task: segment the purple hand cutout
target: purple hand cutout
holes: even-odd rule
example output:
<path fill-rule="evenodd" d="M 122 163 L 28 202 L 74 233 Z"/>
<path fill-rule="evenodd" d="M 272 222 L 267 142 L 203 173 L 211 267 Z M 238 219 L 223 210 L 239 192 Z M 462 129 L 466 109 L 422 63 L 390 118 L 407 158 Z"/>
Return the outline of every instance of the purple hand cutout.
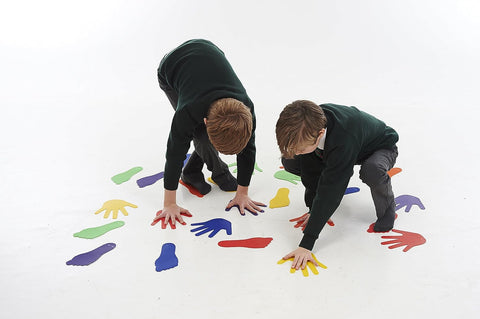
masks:
<path fill-rule="evenodd" d="M 91 251 L 81 254 L 78 255 L 74 257 L 70 260 L 66 262 L 67 265 L 82 266 L 86 266 L 96 261 L 103 255 L 108 252 L 112 250 L 116 247 L 116 244 L 112 243 L 107 243 Z"/>
<path fill-rule="evenodd" d="M 409 212 L 412 206 L 415 205 L 419 207 L 420 209 L 424 210 L 425 208 L 420 199 L 416 197 L 409 195 L 401 195 L 396 198 L 395 199 L 396 206 L 395 207 L 395 211 L 396 211 L 404 207 L 405 207 L 405 212 Z"/>
<path fill-rule="evenodd" d="M 221 218 L 217 218 L 204 222 L 191 224 L 191 226 L 201 226 L 191 230 L 191 232 L 198 232 L 194 235 L 198 236 L 202 235 L 210 231 L 212 231 L 211 232 L 208 237 L 211 238 L 215 236 L 220 230 L 225 229 L 227 235 L 231 235 L 232 233 L 231 223 L 227 220 Z"/>

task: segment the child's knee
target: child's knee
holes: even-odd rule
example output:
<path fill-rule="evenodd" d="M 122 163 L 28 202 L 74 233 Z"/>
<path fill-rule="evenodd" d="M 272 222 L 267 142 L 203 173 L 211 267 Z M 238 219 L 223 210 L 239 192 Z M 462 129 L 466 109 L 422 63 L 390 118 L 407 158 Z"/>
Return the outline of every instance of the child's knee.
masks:
<path fill-rule="evenodd" d="M 386 170 L 380 165 L 376 165 L 375 163 L 367 163 L 362 164 L 360 171 L 360 177 L 361 181 L 371 187 L 378 185 L 383 184 L 387 181 L 389 177 Z"/>

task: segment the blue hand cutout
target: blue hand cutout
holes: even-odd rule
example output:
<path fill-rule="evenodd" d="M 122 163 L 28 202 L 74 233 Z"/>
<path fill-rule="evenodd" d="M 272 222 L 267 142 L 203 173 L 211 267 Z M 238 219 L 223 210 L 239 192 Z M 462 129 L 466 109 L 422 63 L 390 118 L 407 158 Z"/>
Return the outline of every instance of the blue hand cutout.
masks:
<path fill-rule="evenodd" d="M 404 207 L 405 207 L 405 212 L 409 212 L 412 206 L 415 205 L 419 207 L 420 209 L 424 210 L 425 208 L 420 199 L 416 197 L 409 195 L 401 195 L 394 199 L 396 204 L 395 211 L 396 211 Z"/>
<path fill-rule="evenodd" d="M 220 230 L 225 229 L 227 234 L 227 235 L 231 235 L 232 233 L 231 223 L 229 221 L 222 218 L 217 218 L 204 222 L 191 224 L 191 226 L 201 226 L 191 230 L 191 232 L 199 232 L 194 235 L 198 236 L 202 235 L 210 231 L 212 231 L 209 235 L 210 238 L 214 237 Z"/>
<path fill-rule="evenodd" d="M 358 192 L 361 190 L 357 187 L 348 187 L 345 192 L 344 194 L 346 195 L 349 194 Z"/>
<path fill-rule="evenodd" d="M 159 257 L 155 262 L 156 271 L 158 272 L 176 267 L 177 265 L 178 267 L 178 259 L 176 255 L 175 254 L 175 245 L 172 243 L 167 243 L 162 246 L 162 248 L 161 253 Z"/>
<path fill-rule="evenodd" d="M 252 211 L 245 207 L 244 209 L 251 213 L 252 215 L 257 216 L 258 216 L 258 213 L 254 211 Z M 227 211 L 227 212 L 231 210 L 231 208 L 236 207 L 239 211 L 240 212 L 239 206 L 238 205 L 234 205 L 229 208 L 226 208 L 225 211 Z M 257 205 L 259 206 L 266 207 L 266 205 Z M 264 211 L 265 210 L 261 210 L 262 214 Z"/>

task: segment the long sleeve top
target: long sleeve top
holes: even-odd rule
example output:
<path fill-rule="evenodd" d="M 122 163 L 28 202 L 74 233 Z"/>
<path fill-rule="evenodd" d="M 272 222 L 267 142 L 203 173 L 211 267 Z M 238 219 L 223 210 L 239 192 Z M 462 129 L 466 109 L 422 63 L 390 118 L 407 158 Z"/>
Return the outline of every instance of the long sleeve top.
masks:
<path fill-rule="evenodd" d="M 162 60 L 158 69 L 158 77 L 178 94 L 178 99 L 171 125 L 167 146 L 164 180 L 164 187 L 168 190 L 176 190 L 184 161 L 192 140 L 194 131 L 197 126 L 205 124 L 203 119 L 207 117 L 208 111 L 213 102 L 222 98 L 233 98 L 242 102 L 250 109 L 253 119 L 252 135 L 246 146 L 237 156 L 237 180 L 239 185 L 244 186 L 249 185 L 254 167 L 256 150 L 255 145 L 255 136 L 256 120 L 254 110 L 254 106 L 245 89 L 221 50 L 210 41 L 199 39 L 187 41 L 166 55 Z"/>
<path fill-rule="evenodd" d="M 306 188 L 305 193 L 305 203 L 310 209 L 310 215 L 308 223 L 304 231 L 304 235 L 300 243 L 301 247 L 311 250 L 323 227 L 339 205 L 353 173 L 354 164 L 359 164 L 376 151 L 380 149 L 393 149 L 398 139 L 398 135 L 395 130 L 388 126 L 382 121 L 354 107 L 331 104 L 323 104 L 319 106 L 323 109 L 327 119 L 327 129 L 323 157 L 314 162 L 306 160 L 308 154 L 300 156 L 306 159 L 301 161 L 301 178 Z"/>

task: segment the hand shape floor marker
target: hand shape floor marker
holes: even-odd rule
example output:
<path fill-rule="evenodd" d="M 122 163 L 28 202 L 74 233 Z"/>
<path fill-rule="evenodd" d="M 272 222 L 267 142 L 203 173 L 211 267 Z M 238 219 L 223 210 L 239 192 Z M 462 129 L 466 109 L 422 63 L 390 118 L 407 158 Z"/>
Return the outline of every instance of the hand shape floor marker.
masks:
<path fill-rule="evenodd" d="M 112 243 L 107 243 L 91 251 L 81 254 L 78 255 L 74 257 L 70 260 L 66 262 L 67 265 L 80 266 L 86 266 L 91 264 L 96 261 L 102 256 L 116 247 L 116 244 Z"/>
<path fill-rule="evenodd" d="M 198 232 L 194 235 L 198 236 L 202 235 L 208 232 L 211 232 L 208 237 L 211 238 L 215 236 L 219 231 L 223 229 L 226 231 L 227 235 L 231 235 L 232 231 L 231 222 L 222 218 L 217 218 L 204 222 L 191 224 L 191 226 L 200 226 L 196 228 L 191 230 L 191 232 Z"/>
<path fill-rule="evenodd" d="M 288 198 L 289 193 L 289 189 L 287 188 L 280 188 L 275 196 L 271 201 L 270 199 L 269 207 L 272 208 L 278 208 L 288 206 L 290 203 L 289 196 Z"/>
<path fill-rule="evenodd" d="M 304 277 L 308 277 L 309 275 L 308 268 L 310 268 L 310 269 L 314 275 L 318 275 L 319 273 L 316 267 L 312 262 L 308 261 L 307 263 L 307 267 L 301 270 Z M 312 252 L 312 256 L 320 267 L 327 270 L 327 266 L 326 266 L 320 262 L 318 260 L 314 254 Z M 293 261 L 294 259 L 293 257 L 285 260 L 283 258 L 276 263 L 278 264 L 282 264 L 286 262 L 287 261 Z M 292 273 L 292 274 L 296 272 L 296 268 L 290 268 L 290 273 Z"/>
<path fill-rule="evenodd" d="M 396 206 L 395 207 L 395 211 L 396 211 L 404 207 L 405 207 L 405 212 L 410 212 L 410 210 L 414 205 L 419 207 L 419 208 L 423 210 L 425 209 L 425 207 L 419 198 L 414 196 L 408 195 L 401 195 L 395 198 L 395 202 Z"/>
<path fill-rule="evenodd" d="M 88 239 L 92 239 L 100 236 L 114 229 L 124 226 L 125 222 L 121 221 L 116 221 L 111 223 L 96 227 L 84 229 L 82 231 L 78 232 L 73 235 L 75 237 Z"/>
<path fill-rule="evenodd" d="M 151 225 L 152 226 L 156 225 L 160 220 L 162 222 L 161 227 L 162 229 L 166 229 L 167 225 L 167 223 L 165 223 L 165 217 L 164 217 L 157 219 L 157 218 L 162 212 L 162 210 L 161 210 L 156 213 L 156 216 L 152 222 Z M 176 227 L 173 223 L 172 219 L 170 219 L 168 223 L 170 225 L 171 229 L 176 229 Z M 183 212 L 179 213 L 183 216 L 188 217 L 192 217 L 192 214 L 185 212 Z M 183 225 L 186 225 L 186 222 L 181 223 L 177 217 L 177 221 Z"/>
<path fill-rule="evenodd" d="M 396 236 L 382 236 L 381 239 L 390 239 L 392 240 L 382 242 L 381 245 L 391 245 L 387 248 L 393 249 L 405 246 L 403 250 L 405 252 L 416 246 L 422 245 L 426 243 L 426 239 L 421 235 L 417 233 L 410 232 L 393 229 L 392 231 L 402 235 Z"/>
<path fill-rule="evenodd" d="M 140 167 L 135 167 L 128 170 L 126 171 L 116 175 L 111 178 L 112 181 L 117 184 L 121 184 L 129 180 L 130 180 L 131 177 L 139 172 L 144 168 Z"/>
<path fill-rule="evenodd" d="M 132 208 L 136 208 L 139 207 L 135 205 L 127 202 L 123 200 L 113 199 L 115 200 L 110 200 L 105 202 L 101 208 L 94 213 L 98 214 L 105 210 L 104 217 L 104 218 L 108 218 L 111 212 L 113 212 L 113 219 L 117 219 L 119 209 L 123 214 L 123 215 L 128 216 L 128 214 L 126 210 L 125 211 L 125 206 L 134 207 Z"/>

